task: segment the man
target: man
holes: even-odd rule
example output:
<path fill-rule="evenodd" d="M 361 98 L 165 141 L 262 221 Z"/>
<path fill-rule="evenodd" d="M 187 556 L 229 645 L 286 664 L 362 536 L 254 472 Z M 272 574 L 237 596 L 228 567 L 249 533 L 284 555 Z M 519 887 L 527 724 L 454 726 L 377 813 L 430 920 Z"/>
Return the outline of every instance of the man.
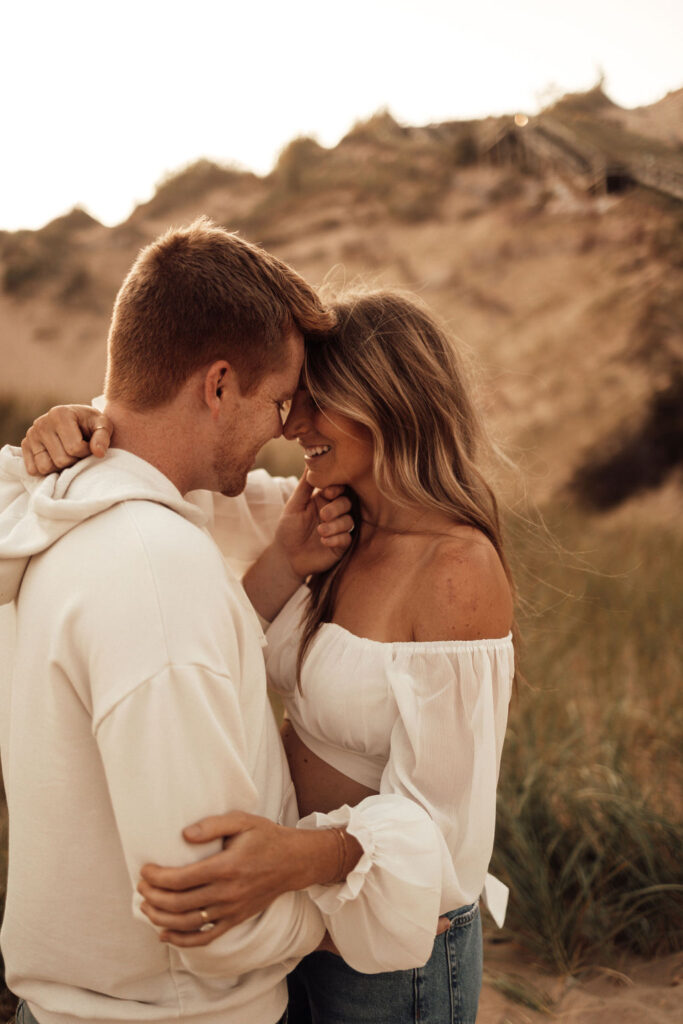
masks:
<path fill-rule="evenodd" d="M 253 812 L 285 825 L 297 819 L 290 778 L 266 697 L 260 624 L 235 578 L 228 575 L 199 508 L 182 497 L 197 487 L 236 496 L 243 488 L 255 454 L 265 441 L 282 433 L 280 409 L 296 389 L 303 357 L 303 334 L 328 329 L 331 319 L 313 291 L 291 269 L 256 247 L 203 220 L 169 233 L 142 251 L 117 296 L 109 338 L 105 410 L 114 424 L 113 449 L 104 460 L 87 459 L 62 473 L 37 480 L 24 471 L 16 454 L 6 448 L 0 458 L 0 602 L 15 601 L 16 625 L 8 690 L 2 711 L 2 760 L 11 824 L 8 889 L 2 940 L 8 986 L 20 996 L 23 1021 L 44 1024 L 133 1021 L 274 1024 L 286 1009 L 286 974 L 300 957 L 317 946 L 325 931 L 318 913 L 303 892 L 290 892 L 206 946 L 179 949 L 160 942 L 135 893 L 142 864 L 187 862 L 194 855 L 181 836 L 183 826 L 221 808 Z M 309 864 L 303 885 L 343 877 L 351 865 L 338 862 L 339 841 L 333 832 L 297 833 Z"/>

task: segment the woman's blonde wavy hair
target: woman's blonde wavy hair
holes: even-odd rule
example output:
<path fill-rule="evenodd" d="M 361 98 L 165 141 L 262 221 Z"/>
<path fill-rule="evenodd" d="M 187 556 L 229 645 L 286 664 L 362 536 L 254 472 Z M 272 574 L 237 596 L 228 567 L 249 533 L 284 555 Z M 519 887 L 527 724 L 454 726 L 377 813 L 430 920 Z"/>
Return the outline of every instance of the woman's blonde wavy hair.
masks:
<path fill-rule="evenodd" d="M 396 291 L 380 290 L 348 293 L 332 303 L 338 325 L 321 340 L 319 336 L 307 346 L 302 379 L 317 407 L 342 414 L 368 427 L 373 439 L 374 479 L 381 493 L 400 506 L 441 513 L 456 522 L 477 528 L 488 537 L 498 553 L 511 585 L 513 581 L 505 554 L 496 498 L 478 466 L 486 440 L 480 418 L 472 400 L 463 362 L 448 334 L 416 298 Z M 331 570 L 313 575 L 309 582 L 311 594 L 298 654 L 297 673 L 299 679 L 304 658 L 320 624 L 332 620 L 339 584 L 361 531 L 354 531 L 351 547 Z M 351 493 L 356 521 L 359 513 L 358 499 Z"/>

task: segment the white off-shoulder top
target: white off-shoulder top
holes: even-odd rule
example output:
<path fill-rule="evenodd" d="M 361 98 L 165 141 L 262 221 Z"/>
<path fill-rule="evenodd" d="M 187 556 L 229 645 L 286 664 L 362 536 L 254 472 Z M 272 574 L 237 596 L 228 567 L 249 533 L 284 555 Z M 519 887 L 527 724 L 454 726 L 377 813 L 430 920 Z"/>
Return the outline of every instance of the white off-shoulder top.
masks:
<path fill-rule="evenodd" d="M 301 693 L 296 685 L 296 658 L 308 589 L 301 587 L 267 630 L 266 662 L 270 686 L 280 694 L 294 729 L 309 749 L 340 772 L 379 793 L 352 807 L 345 806 L 329 814 L 315 813 L 300 821 L 299 828 L 343 825 L 359 840 L 364 852 L 354 871 L 340 885 L 311 887 L 311 893 L 347 962 L 363 971 L 363 964 L 386 962 L 385 970 L 397 969 L 405 951 L 405 967 L 414 966 L 418 955 L 431 953 L 438 914 L 474 902 L 485 889 L 489 906 L 499 922 L 505 912 L 506 889 L 486 873 L 493 846 L 497 783 L 514 670 L 512 636 L 490 640 L 386 643 L 362 638 L 333 623 L 324 623 L 315 635 L 302 669 Z"/>
<path fill-rule="evenodd" d="M 383 643 L 361 638 L 332 623 L 324 624 L 315 636 L 302 670 L 303 694 L 297 693 L 295 673 L 301 614 L 309 591 L 301 587 L 268 629 L 265 653 L 271 685 L 280 693 L 297 734 L 312 751 L 348 776 L 380 792 L 354 807 L 344 806 L 328 814 L 316 813 L 298 822 L 302 828 L 345 825 L 363 847 L 362 857 L 343 883 L 309 889 L 344 959 L 355 969 L 368 973 L 415 967 L 431 956 L 438 914 L 475 901 L 482 891 L 495 920 L 502 924 L 508 890 L 487 873 L 493 843 L 497 781 L 513 673 L 513 651 L 511 637 L 473 642 Z M 263 469 L 251 472 L 244 493 L 234 498 L 198 491 L 189 497 L 205 511 L 209 529 L 232 572 L 241 577 L 272 539 L 283 506 L 296 484 L 296 478 L 271 478 Z"/>

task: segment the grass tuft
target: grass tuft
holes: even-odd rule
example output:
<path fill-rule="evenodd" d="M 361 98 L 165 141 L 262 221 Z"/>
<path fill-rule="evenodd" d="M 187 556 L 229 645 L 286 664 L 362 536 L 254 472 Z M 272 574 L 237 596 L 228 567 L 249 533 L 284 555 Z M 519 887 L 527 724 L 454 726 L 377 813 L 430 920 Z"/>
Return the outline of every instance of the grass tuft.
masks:
<path fill-rule="evenodd" d="M 683 654 L 680 635 L 683 600 L 674 566 L 683 564 L 683 540 L 674 533 L 607 525 L 577 515 L 571 523 L 570 549 L 589 544 L 592 553 L 571 564 L 547 563 L 548 554 L 533 536 L 516 556 L 528 570 L 521 583 L 530 608 L 521 624 L 524 643 L 522 670 L 526 679 L 513 702 L 500 779 L 496 847 L 492 870 L 506 879 L 511 888 L 508 928 L 539 958 L 562 972 L 577 972 L 584 964 L 615 964 L 623 951 L 648 956 L 683 949 L 683 875 L 680 868 L 683 828 L 679 812 L 683 790 L 679 755 L 683 733 L 683 709 L 679 694 Z"/>
<path fill-rule="evenodd" d="M 547 1015 L 552 1014 L 555 1003 L 548 993 L 534 985 L 519 975 L 502 972 L 491 973 L 484 970 L 484 981 L 507 998 L 528 1008 Z"/>

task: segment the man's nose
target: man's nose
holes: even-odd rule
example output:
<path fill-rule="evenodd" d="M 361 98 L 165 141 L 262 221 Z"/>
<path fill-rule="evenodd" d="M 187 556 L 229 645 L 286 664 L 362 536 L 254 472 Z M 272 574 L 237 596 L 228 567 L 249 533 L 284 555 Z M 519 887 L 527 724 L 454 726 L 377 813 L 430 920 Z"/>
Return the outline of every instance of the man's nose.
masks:
<path fill-rule="evenodd" d="M 283 427 L 283 434 L 288 440 L 292 440 L 304 433 L 306 429 L 309 419 L 308 409 L 309 405 L 309 400 L 307 395 L 301 391 L 297 391 L 292 398 L 291 406 Z"/>
<path fill-rule="evenodd" d="M 280 417 L 278 414 L 277 421 L 272 437 L 276 439 L 282 436 L 284 431 L 282 422 Z"/>

